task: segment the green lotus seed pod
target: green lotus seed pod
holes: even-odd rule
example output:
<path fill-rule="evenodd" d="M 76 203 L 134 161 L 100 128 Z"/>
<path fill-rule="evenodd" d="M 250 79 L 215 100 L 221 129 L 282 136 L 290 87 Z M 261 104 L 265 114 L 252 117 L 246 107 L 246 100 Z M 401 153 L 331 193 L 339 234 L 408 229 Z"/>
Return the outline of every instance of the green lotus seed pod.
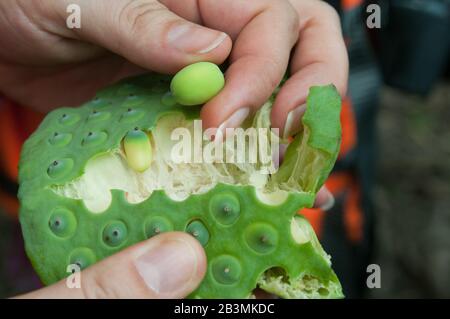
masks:
<path fill-rule="evenodd" d="M 176 74 L 172 80 L 170 87 L 170 89 L 177 102 L 183 105 L 199 105 L 207 102 L 220 92 L 224 85 L 225 81 L 223 74 L 217 65 L 209 62 L 198 62 L 185 67 Z"/>
<path fill-rule="evenodd" d="M 23 146 L 19 168 L 20 219 L 27 253 L 43 283 L 51 284 L 67 277 L 67 266 L 77 264 L 83 269 L 125 248 L 166 231 L 185 231 L 196 237 L 204 247 L 208 263 L 207 272 L 202 282 L 188 298 L 248 298 L 257 287 L 283 298 L 339 298 L 343 296 L 339 281 L 332 269 L 329 257 L 322 248 L 309 222 L 297 213 L 302 208 L 312 206 L 317 192 L 331 171 L 339 151 L 340 135 L 340 97 L 332 85 L 311 88 L 307 100 L 307 108 L 302 120 L 304 129 L 288 147 L 284 160 L 277 172 L 270 175 L 259 173 L 263 163 L 178 163 L 173 162 L 171 133 L 177 128 L 192 128 L 201 110 L 196 107 L 186 108 L 175 102 L 169 90 L 170 77 L 152 74 L 124 80 L 97 93 L 96 98 L 79 107 L 58 109 L 51 112 Z M 270 113 L 274 94 L 253 119 L 253 128 L 270 130 Z M 189 78 L 190 73 L 201 75 L 203 71 L 195 68 L 178 79 Z M 268 144 L 265 148 L 269 154 L 275 145 Z M 208 146 L 209 141 L 203 141 L 202 147 Z"/>
<path fill-rule="evenodd" d="M 204 224 L 200 221 L 197 221 L 199 220 L 191 222 L 187 227 L 185 231 L 189 233 L 195 238 L 204 246 L 208 243 L 209 239 L 210 236 L 208 231 Z"/>
<path fill-rule="evenodd" d="M 124 150 L 128 164 L 131 168 L 138 172 L 142 172 L 149 168 L 151 164 L 152 160 L 152 149 L 150 141 L 148 135 L 142 131 L 140 131 L 137 128 L 127 133 L 125 137 L 123 142 Z"/>

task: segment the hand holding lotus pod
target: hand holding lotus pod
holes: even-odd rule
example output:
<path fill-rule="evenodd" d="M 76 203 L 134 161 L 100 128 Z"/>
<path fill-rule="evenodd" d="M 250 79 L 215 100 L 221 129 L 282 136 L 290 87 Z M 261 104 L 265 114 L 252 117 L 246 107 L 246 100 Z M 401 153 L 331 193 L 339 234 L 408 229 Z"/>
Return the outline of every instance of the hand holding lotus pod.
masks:
<path fill-rule="evenodd" d="M 27 253 L 42 281 L 48 285 L 67 276 L 66 268 L 71 263 L 84 268 L 133 244 L 164 232 L 176 230 L 191 233 L 204 246 L 208 260 L 208 271 L 202 283 L 190 298 L 249 298 L 256 287 L 284 298 L 325 298 L 342 297 L 341 286 L 331 267 L 330 259 L 323 250 L 307 220 L 296 213 L 300 208 L 312 206 L 316 193 L 330 172 L 336 159 L 340 142 L 340 97 L 333 86 L 312 87 L 307 102 L 307 109 L 303 119 L 304 129 L 289 146 L 283 163 L 275 174 L 260 173 L 261 163 L 175 163 L 170 156 L 175 142 L 171 140 L 171 131 L 180 126 L 192 132 L 194 120 L 199 118 L 200 106 L 186 107 L 178 104 L 184 97 L 173 98 L 169 91 L 170 76 L 152 74 L 125 80 L 99 92 L 95 98 L 78 108 L 61 108 L 50 113 L 24 146 L 20 163 L 20 217 Z M 250 127 L 270 128 L 269 114 L 273 96 L 255 116 Z M 186 98 L 193 104 L 203 101 L 191 96 Z"/>

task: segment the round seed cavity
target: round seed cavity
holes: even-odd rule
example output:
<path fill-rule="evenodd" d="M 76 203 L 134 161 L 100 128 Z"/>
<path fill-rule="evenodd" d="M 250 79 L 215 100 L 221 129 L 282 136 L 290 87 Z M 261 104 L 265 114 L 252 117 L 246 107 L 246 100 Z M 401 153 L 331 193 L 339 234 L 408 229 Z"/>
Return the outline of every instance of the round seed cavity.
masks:
<path fill-rule="evenodd" d="M 262 223 L 256 223 L 251 225 L 245 230 L 244 234 L 245 240 L 249 247 L 255 251 L 261 254 L 267 254 L 272 252 L 276 249 L 278 242 L 278 233 L 274 227 L 268 224 Z"/>
<path fill-rule="evenodd" d="M 193 237 L 194 237 L 204 246 L 208 243 L 210 235 L 209 232 L 205 226 L 201 221 L 197 220 L 190 222 L 189 224 L 186 228 L 186 232 L 190 233 Z"/>
<path fill-rule="evenodd" d="M 84 247 L 83 247 L 73 250 L 69 257 L 69 264 L 72 265 L 78 265 L 81 269 L 82 270 L 88 267 L 96 262 L 96 257 L 94 253 L 91 249 Z"/>
<path fill-rule="evenodd" d="M 64 113 L 60 116 L 59 122 L 65 126 L 67 126 L 72 125 L 76 123 L 80 120 L 80 116 L 78 114 L 74 114 Z"/>
<path fill-rule="evenodd" d="M 234 257 L 230 255 L 222 255 L 217 257 L 211 261 L 211 272 L 214 279 L 218 282 L 225 285 L 231 285 L 236 283 L 241 279 L 242 268 L 238 260 Z"/>
<path fill-rule="evenodd" d="M 171 92 L 167 92 L 166 95 L 165 93 L 161 99 L 161 103 L 165 106 L 168 107 L 172 107 L 176 105 L 177 103 L 176 99 L 175 98 L 172 94 Z"/>
<path fill-rule="evenodd" d="M 74 165 L 74 161 L 72 159 L 68 158 L 64 158 L 64 159 L 55 160 L 48 166 L 47 170 L 47 174 L 52 178 L 59 178 L 69 173 L 72 169 Z"/>
<path fill-rule="evenodd" d="M 217 221 L 219 223 L 223 225 L 231 225 L 236 222 L 240 215 L 240 204 L 238 199 L 235 195 L 231 194 L 221 193 L 222 194 L 217 194 L 211 199 L 210 204 L 210 210 L 213 216 Z"/>
<path fill-rule="evenodd" d="M 95 97 L 90 103 L 91 106 L 97 108 L 95 109 L 101 108 L 110 104 L 110 103 L 111 102 L 106 99 L 98 97 Z"/>
<path fill-rule="evenodd" d="M 135 94 L 132 93 L 128 95 L 121 106 L 128 108 L 138 106 L 144 103 L 145 101 L 144 97 L 139 96 Z"/>
<path fill-rule="evenodd" d="M 111 222 L 104 228 L 103 233 L 103 240 L 107 245 L 112 247 L 116 247 L 120 245 L 126 240 L 128 233 L 127 227 L 126 226 L 123 222 L 119 221 L 114 221 L 112 222 Z"/>
<path fill-rule="evenodd" d="M 88 147 L 93 146 L 97 146 L 103 143 L 107 140 L 108 136 L 106 132 L 88 132 L 86 136 L 84 137 L 82 141 L 82 145 Z"/>
<path fill-rule="evenodd" d="M 138 109 L 128 108 L 126 112 L 125 112 L 121 115 L 120 122 L 128 123 L 135 122 L 143 117 L 145 113 L 145 111 L 141 109 Z"/>
<path fill-rule="evenodd" d="M 104 121 L 108 119 L 111 115 L 109 112 L 105 112 L 94 110 L 89 114 L 88 119 L 88 121 L 91 122 Z"/>
<path fill-rule="evenodd" d="M 62 133 L 54 132 L 52 136 L 48 140 L 51 145 L 59 147 L 68 145 L 72 139 L 72 134 L 68 133 Z"/>
<path fill-rule="evenodd" d="M 70 211 L 65 209 L 59 208 L 54 211 L 50 217 L 48 224 L 50 229 L 56 236 L 60 237 L 65 238 L 69 237 L 74 234 L 77 226 L 77 222 L 74 214 Z"/>
<path fill-rule="evenodd" d="M 164 232 L 172 231 L 173 230 L 173 226 L 171 222 L 167 219 L 163 217 L 157 216 L 153 217 L 150 217 L 145 224 L 145 230 L 146 238 L 150 238 Z"/>

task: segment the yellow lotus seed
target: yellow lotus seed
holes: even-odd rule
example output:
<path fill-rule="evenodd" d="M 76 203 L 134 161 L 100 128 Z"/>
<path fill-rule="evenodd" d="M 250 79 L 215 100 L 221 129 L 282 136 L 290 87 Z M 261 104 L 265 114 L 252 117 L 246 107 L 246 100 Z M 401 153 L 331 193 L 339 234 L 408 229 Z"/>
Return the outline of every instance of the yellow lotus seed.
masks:
<path fill-rule="evenodd" d="M 148 135 L 140 130 L 136 129 L 127 133 L 124 139 L 123 144 L 124 150 L 128 164 L 134 171 L 142 172 L 149 168 L 151 164 L 152 158 L 152 147 Z"/>

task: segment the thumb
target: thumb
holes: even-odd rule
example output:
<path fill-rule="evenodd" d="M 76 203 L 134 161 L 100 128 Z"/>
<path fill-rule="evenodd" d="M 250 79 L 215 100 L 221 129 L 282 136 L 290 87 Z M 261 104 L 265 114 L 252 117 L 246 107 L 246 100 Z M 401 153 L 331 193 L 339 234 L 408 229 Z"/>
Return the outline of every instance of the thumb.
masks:
<path fill-rule="evenodd" d="M 105 48 L 122 56 L 128 60 L 142 67 L 164 73 L 174 73 L 187 64 L 199 61 L 210 61 L 218 64 L 223 62 L 231 51 L 231 40 L 225 33 L 198 25 L 179 17 L 158 1 L 154 0 L 119 0 L 115 1 L 105 0 L 94 1 L 88 0 L 67 0 L 63 1 L 52 1 L 50 5 L 58 7 L 54 11 L 65 13 L 68 4 L 76 4 L 80 7 L 81 19 L 81 28 L 72 30 L 71 36 L 77 39 L 87 41 Z"/>
<path fill-rule="evenodd" d="M 80 284 L 78 288 L 70 288 L 66 279 L 46 288 L 21 296 L 21 298 L 184 298 L 198 287 L 206 271 L 206 258 L 203 248 L 196 239 L 186 233 L 174 232 L 159 235 L 135 245 L 107 258 L 75 275 L 79 275 Z"/>

